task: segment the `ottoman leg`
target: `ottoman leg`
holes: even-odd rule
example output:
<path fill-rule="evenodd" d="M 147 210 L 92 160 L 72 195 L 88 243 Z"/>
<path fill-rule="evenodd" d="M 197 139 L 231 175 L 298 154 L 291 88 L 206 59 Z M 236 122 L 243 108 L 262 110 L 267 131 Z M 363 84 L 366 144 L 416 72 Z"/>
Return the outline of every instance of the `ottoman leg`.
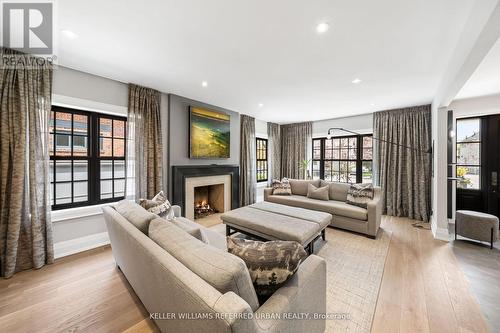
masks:
<path fill-rule="evenodd" d="M 495 229 L 491 228 L 491 232 L 490 245 L 490 249 L 493 249 L 493 236 L 494 230 Z"/>
<path fill-rule="evenodd" d="M 455 240 L 457 240 L 457 223 L 458 223 L 456 219 L 455 220 L 455 227 L 454 225 L 455 233 Z"/>

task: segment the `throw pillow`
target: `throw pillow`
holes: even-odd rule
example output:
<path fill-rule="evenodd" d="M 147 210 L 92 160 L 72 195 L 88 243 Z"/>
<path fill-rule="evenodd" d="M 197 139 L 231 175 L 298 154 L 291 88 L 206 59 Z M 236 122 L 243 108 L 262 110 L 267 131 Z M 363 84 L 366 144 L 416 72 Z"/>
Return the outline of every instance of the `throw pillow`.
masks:
<path fill-rule="evenodd" d="M 164 218 L 168 216 L 172 207 L 170 203 L 167 199 L 163 191 L 161 191 L 152 199 L 140 199 L 139 204 L 145 209 L 149 212 L 157 215 Z"/>
<path fill-rule="evenodd" d="M 317 188 L 317 187 L 311 184 L 308 184 L 308 186 L 307 197 L 313 199 L 328 201 L 329 199 L 329 185 Z"/>
<path fill-rule="evenodd" d="M 290 184 L 287 178 L 283 178 L 281 181 L 279 180 L 274 179 L 272 183 L 273 193 L 271 194 L 276 195 L 291 195 L 292 193 Z"/>
<path fill-rule="evenodd" d="M 346 203 L 352 205 L 358 206 L 366 209 L 368 202 L 372 200 L 374 196 L 374 190 L 372 184 L 351 184 L 351 185 L 348 191 Z"/>
<path fill-rule="evenodd" d="M 307 254 L 303 247 L 297 242 L 291 241 L 274 241 L 264 242 L 227 237 L 228 252 L 240 257 L 245 263 L 248 269 L 256 291 L 260 304 L 262 304 L 277 290 L 296 273 L 300 264 L 307 258 Z"/>

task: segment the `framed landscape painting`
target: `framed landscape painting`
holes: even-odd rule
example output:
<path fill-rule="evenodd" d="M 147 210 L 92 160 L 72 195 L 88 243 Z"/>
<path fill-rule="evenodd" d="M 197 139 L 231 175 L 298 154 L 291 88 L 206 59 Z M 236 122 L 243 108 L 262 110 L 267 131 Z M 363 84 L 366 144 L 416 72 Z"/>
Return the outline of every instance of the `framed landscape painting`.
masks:
<path fill-rule="evenodd" d="M 221 159 L 230 157 L 230 115 L 223 113 L 211 110 L 195 107 L 190 107 L 190 158 L 197 159 Z"/>

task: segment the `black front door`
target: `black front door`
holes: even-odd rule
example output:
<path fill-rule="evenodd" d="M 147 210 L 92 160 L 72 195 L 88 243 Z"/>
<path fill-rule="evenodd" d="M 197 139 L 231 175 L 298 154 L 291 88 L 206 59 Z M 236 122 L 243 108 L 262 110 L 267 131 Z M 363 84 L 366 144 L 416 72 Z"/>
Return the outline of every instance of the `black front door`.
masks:
<path fill-rule="evenodd" d="M 495 115 L 487 117 L 487 154 L 483 159 L 485 163 L 486 175 L 486 200 L 487 212 L 500 217 L 500 212 L 498 208 L 500 201 L 500 191 L 498 182 L 500 173 L 500 115 Z"/>
<path fill-rule="evenodd" d="M 456 194 L 456 210 L 469 210 L 478 211 L 500 216 L 498 205 L 500 201 L 500 191 L 498 180 L 500 169 L 500 115 L 488 116 L 463 119 L 458 119 L 456 123 L 456 176 L 458 180 L 456 182 L 457 189 Z"/>

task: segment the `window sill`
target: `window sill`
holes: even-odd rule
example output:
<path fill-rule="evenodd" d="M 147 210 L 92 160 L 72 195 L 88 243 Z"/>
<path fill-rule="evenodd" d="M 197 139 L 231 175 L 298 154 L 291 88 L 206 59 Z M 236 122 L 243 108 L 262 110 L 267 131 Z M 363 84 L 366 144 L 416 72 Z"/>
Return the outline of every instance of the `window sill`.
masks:
<path fill-rule="evenodd" d="M 82 207 L 72 208 L 54 211 L 51 212 L 51 219 L 52 223 L 56 223 L 86 217 L 101 215 L 102 213 L 102 208 L 107 206 L 111 206 L 116 204 L 114 201 L 113 203 L 109 203 Z"/>

